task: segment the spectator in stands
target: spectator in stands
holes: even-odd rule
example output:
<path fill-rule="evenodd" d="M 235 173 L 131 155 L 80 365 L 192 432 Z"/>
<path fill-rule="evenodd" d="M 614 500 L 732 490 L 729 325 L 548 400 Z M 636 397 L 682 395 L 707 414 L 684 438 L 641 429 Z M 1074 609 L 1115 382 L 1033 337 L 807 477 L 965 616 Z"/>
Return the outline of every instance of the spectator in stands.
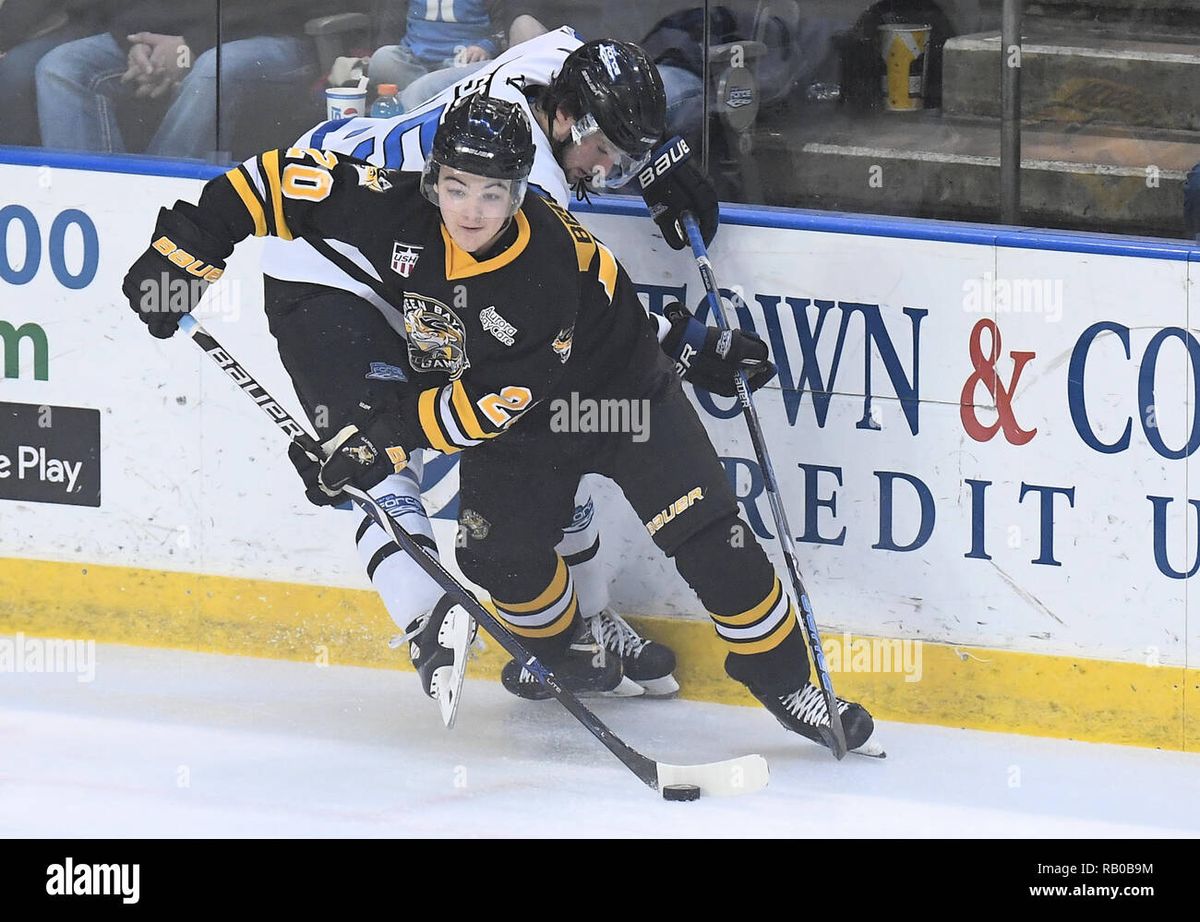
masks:
<path fill-rule="evenodd" d="M 485 65 L 489 59 L 483 59 L 475 63 L 434 71 L 416 79 L 401 93 L 401 101 L 406 110 L 414 108 Z M 535 18 L 526 12 L 518 12 L 507 25 L 507 48 L 519 44 L 549 30 Z"/>
<path fill-rule="evenodd" d="M 100 7 L 105 0 L 0 0 L 0 145 L 37 146 L 40 142 L 37 117 L 34 75 L 36 65 L 43 56 L 57 46 L 93 34 L 103 23 Z"/>
<path fill-rule="evenodd" d="M 1200 241 L 1200 162 L 1189 171 L 1184 186 L 1184 214 L 1186 231 L 1189 237 Z"/>
<path fill-rule="evenodd" d="M 107 31 L 59 46 L 44 56 L 36 67 L 37 108 L 43 143 L 49 147 L 119 153 L 128 149 L 117 114 L 138 100 L 164 100 L 168 110 L 145 147 L 146 154 L 203 159 L 214 151 L 217 134 L 217 40 L 219 24 L 221 39 L 220 120 L 222 143 L 227 146 L 241 107 L 268 88 L 288 95 L 305 92 L 316 71 L 314 50 L 303 34 L 304 21 L 318 12 L 329 12 L 325 0 L 229 0 L 164 4 L 158 0 L 130 0 L 117 6 L 105 23 Z"/>
<path fill-rule="evenodd" d="M 496 56 L 507 27 L 504 0 L 440 0 L 436 2 L 410 1 L 390 3 L 385 14 L 381 32 L 386 35 L 402 35 L 398 42 L 381 47 L 372 55 L 369 73 L 372 85 L 395 84 L 401 92 L 401 101 L 407 109 L 428 97 L 405 95 L 406 89 L 419 78 L 438 72 L 443 88 L 468 75 Z"/>

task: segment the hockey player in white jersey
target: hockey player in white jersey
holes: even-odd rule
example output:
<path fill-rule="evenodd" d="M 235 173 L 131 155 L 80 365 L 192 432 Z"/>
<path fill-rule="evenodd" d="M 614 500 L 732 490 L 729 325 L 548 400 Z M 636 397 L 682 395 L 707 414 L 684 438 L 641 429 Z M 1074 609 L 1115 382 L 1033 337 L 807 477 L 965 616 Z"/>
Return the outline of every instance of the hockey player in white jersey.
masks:
<path fill-rule="evenodd" d="M 519 105 L 534 126 L 535 156 L 528 185 L 565 208 L 571 204 L 572 193 L 623 187 L 654 157 L 673 152 L 676 167 L 642 191 L 667 243 L 679 250 L 686 242 L 678 220 L 685 210 L 697 215 L 706 243 L 714 236 L 719 216 L 711 183 L 687 161 L 685 143 L 677 138 L 656 151 L 663 131 L 666 101 L 656 69 L 637 46 L 613 41 L 582 42 L 570 28 L 561 28 L 514 47 L 487 66 L 412 111 L 391 119 L 352 118 L 325 122 L 300 138 L 295 147 L 329 150 L 392 169 L 422 170 L 438 127 L 451 103 L 462 96 L 481 92 Z M 579 487 L 572 521 L 563 523 L 564 539 L 557 549 L 570 568 L 582 611 L 598 643 L 621 659 L 627 678 L 616 694 L 674 695 L 675 654 L 663 644 L 645 639 L 609 607 L 609 588 L 598 555 L 600 541 L 590 489 L 585 480 Z M 302 240 L 287 242 L 269 240 L 262 259 L 268 306 L 304 297 L 310 285 L 330 286 L 358 294 L 389 314 L 379 297 L 370 266 L 331 240 L 329 251 Z M 357 546 L 371 579 L 397 625 L 437 630 L 418 618 L 434 610 L 442 591 L 368 519 L 358 531 Z M 732 396 L 735 369 L 751 370 L 751 387 L 762 386 L 774 373 L 764 344 L 751 334 L 737 333 L 731 348 L 719 359 L 714 348 L 685 375 L 698 386 Z M 432 528 L 420 498 L 421 462 L 416 459 L 376 491 L 400 524 L 435 552 Z M 685 348 L 698 351 L 717 334 L 678 309 L 659 321 L 663 349 L 677 361 Z M 419 248 L 396 240 L 391 269 L 405 278 L 420 254 Z"/>

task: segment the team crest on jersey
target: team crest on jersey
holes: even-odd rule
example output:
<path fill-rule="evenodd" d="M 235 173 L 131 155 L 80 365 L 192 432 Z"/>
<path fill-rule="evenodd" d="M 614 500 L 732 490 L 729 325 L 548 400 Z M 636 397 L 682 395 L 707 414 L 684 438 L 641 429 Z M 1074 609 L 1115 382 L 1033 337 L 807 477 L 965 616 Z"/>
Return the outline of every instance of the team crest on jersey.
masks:
<path fill-rule="evenodd" d="M 423 246 L 418 246 L 395 240 L 391 261 L 391 269 L 403 277 L 408 279 L 417 263 Z"/>
<path fill-rule="evenodd" d="M 514 337 L 518 329 L 500 316 L 493 305 L 480 312 L 480 321 L 484 329 L 505 345 L 511 347 L 515 341 Z"/>
<path fill-rule="evenodd" d="M 551 345 L 555 353 L 564 365 L 568 360 L 571 353 L 573 341 L 574 324 L 571 327 L 561 330 Z"/>
<path fill-rule="evenodd" d="M 403 301 L 403 312 L 409 358 L 413 370 L 420 372 L 446 372 L 452 380 L 457 380 L 470 366 L 465 349 L 465 326 L 449 307 L 436 300 L 417 294 L 405 294 Z"/>
<path fill-rule="evenodd" d="M 350 447 L 347 451 L 348 455 L 355 461 L 361 465 L 367 466 L 375 462 L 376 456 L 375 452 L 365 445 Z"/>
<path fill-rule="evenodd" d="M 479 541 L 485 540 L 490 530 L 491 523 L 474 510 L 465 508 L 460 512 L 459 519 L 460 529 L 464 530 L 473 539 Z"/>
<path fill-rule="evenodd" d="M 373 191 L 381 193 L 391 189 L 392 185 L 387 176 L 388 170 L 372 165 L 354 165 L 359 175 L 359 185 L 366 187 Z"/>

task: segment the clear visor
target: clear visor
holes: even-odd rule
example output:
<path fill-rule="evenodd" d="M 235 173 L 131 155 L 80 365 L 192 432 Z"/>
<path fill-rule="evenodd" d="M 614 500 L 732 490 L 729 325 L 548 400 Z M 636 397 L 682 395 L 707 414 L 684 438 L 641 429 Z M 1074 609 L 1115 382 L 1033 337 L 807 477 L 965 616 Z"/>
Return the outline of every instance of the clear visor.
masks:
<path fill-rule="evenodd" d="M 622 187 L 632 179 L 650 159 L 652 151 L 636 154 L 627 153 L 610 140 L 601 129 L 592 114 L 588 113 L 574 123 L 571 129 L 572 139 L 588 162 L 592 163 L 590 175 L 586 182 L 592 189 L 613 189 Z"/>
<path fill-rule="evenodd" d="M 520 207 L 526 194 L 527 180 L 496 179 L 469 173 L 447 167 L 430 160 L 423 170 L 421 190 L 425 198 L 442 210 L 467 219 L 506 219 L 512 217 Z"/>

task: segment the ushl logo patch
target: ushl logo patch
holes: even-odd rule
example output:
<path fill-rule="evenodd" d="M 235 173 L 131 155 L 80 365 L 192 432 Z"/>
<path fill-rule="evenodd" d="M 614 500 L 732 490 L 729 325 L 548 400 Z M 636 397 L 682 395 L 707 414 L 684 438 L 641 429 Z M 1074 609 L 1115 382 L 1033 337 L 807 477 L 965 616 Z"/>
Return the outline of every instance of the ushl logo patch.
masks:
<path fill-rule="evenodd" d="M 408 279 L 417 263 L 421 251 L 425 247 L 395 241 L 391 261 L 391 269 L 403 277 Z"/>

